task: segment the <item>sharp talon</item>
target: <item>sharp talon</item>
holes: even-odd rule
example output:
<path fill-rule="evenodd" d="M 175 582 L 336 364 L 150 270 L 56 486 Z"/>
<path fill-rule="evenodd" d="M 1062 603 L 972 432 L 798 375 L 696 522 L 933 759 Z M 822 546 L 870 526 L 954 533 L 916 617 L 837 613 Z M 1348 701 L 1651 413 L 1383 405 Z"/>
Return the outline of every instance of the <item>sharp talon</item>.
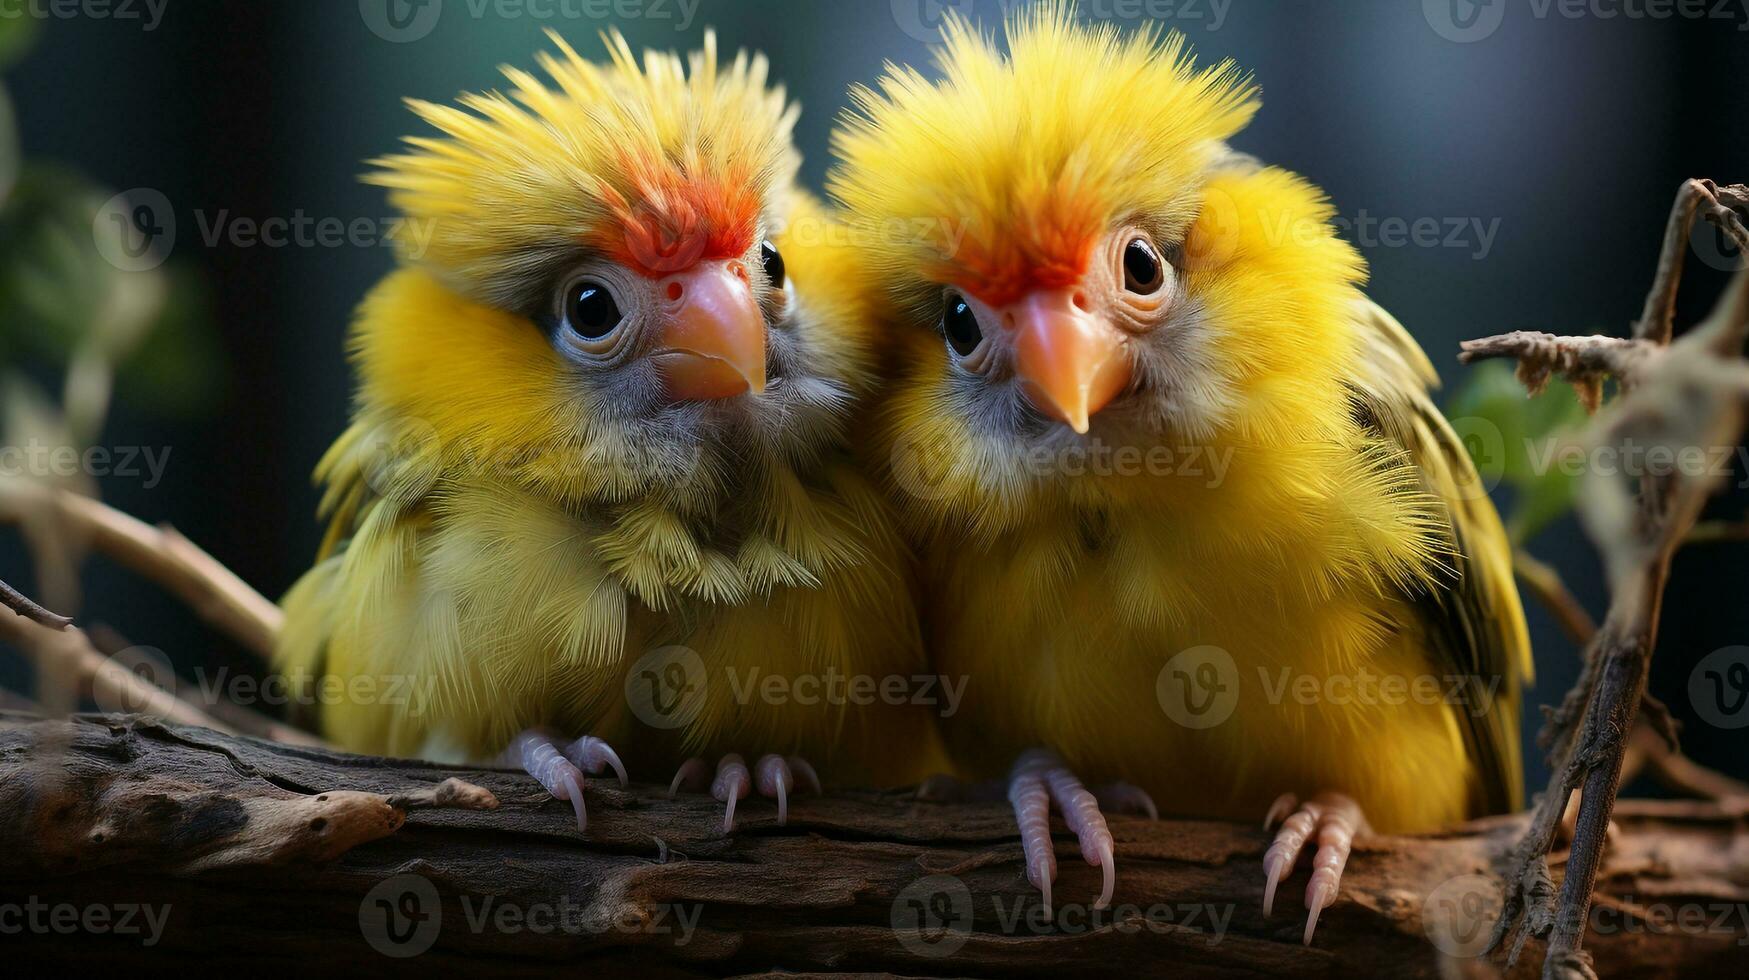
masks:
<path fill-rule="evenodd" d="M 1264 819 L 1263 830 L 1267 833 L 1280 821 L 1293 812 L 1297 804 L 1297 797 L 1290 792 L 1281 795 L 1273 802 Z"/>
<path fill-rule="evenodd" d="M 686 774 L 684 767 L 677 771 L 672 780 L 667 795 L 668 799 L 672 800 L 676 798 L 679 788 Z"/>
<path fill-rule="evenodd" d="M 1333 890 L 1321 884 L 1308 899 L 1309 914 L 1303 938 L 1303 945 L 1310 946 L 1320 913 L 1333 899 Z"/>
<path fill-rule="evenodd" d="M 580 769 L 594 775 L 599 775 L 605 767 L 610 767 L 616 772 L 622 789 L 630 785 L 626 770 L 616 752 L 602 739 L 592 736 L 586 736 L 573 743 L 564 750 L 565 757 Z"/>
<path fill-rule="evenodd" d="M 1263 900 L 1263 912 L 1266 918 L 1272 914 L 1273 903 L 1277 888 L 1280 882 L 1284 864 L 1277 855 L 1271 853 L 1265 857 L 1264 862 L 1267 875 L 1266 888 Z"/>
<path fill-rule="evenodd" d="M 579 833 L 585 832 L 587 827 L 587 817 L 582 782 L 574 770 L 561 773 L 558 778 L 566 789 L 573 806 Z"/>
<path fill-rule="evenodd" d="M 821 781 L 814 767 L 804 759 L 794 756 L 789 756 L 785 760 L 794 774 L 806 779 L 813 793 L 818 794 L 823 793 Z"/>
<path fill-rule="evenodd" d="M 783 777 L 780 773 L 776 781 L 776 794 L 778 814 L 777 820 L 778 826 L 785 826 L 787 822 L 787 798 L 785 784 Z"/>
<path fill-rule="evenodd" d="M 1043 877 L 1042 882 L 1035 882 L 1036 886 L 1040 888 L 1042 895 L 1043 908 L 1047 919 L 1053 918 L 1052 911 L 1052 880 L 1048 877 Z"/>
<path fill-rule="evenodd" d="M 723 829 L 724 835 L 732 832 L 737 801 L 749 793 L 751 786 L 751 778 L 742 757 L 736 754 L 730 754 L 723 757 L 719 762 L 716 776 L 711 788 L 712 794 L 715 798 L 727 804 Z"/>
<path fill-rule="evenodd" d="M 1114 893 L 1115 881 L 1115 863 L 1112 842 L 1108 839 L 1101 842 L 1100 849 L 1100 863 L 1103 869 L 1103 888 L 1101 894 L 1095 903 L 1094 908 L 1103 910 L 1109 906 Z"/>

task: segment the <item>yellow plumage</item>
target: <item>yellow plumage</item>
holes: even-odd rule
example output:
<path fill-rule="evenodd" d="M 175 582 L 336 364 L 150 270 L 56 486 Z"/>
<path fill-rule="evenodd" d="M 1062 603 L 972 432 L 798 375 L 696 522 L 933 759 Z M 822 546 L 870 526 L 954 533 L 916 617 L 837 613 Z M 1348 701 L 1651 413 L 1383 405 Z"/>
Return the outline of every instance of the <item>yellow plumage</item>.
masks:
<path fill-rule="evenodd" d="M 322 731 L 352 750 L 486 758 L 531 726 L 606 738 L 640 778 L 666 779 L 689 754 L 801 753 L 835 782 L 900 782 L 938 768 L 929 718 L 920 708 L 767 699 L 739 683 L 747 678 L 911 675 L 925 666 L 904 567 L 909 560 L 885 501 L 851 464 L 843 441 L 850 409 L 872 386 L 869 318 L 856 307 L 825 211 L 794 187 L 793 111 L 759 57 L 718 64 L 713 37 L 689 61 L 652 52 L 640 66 L 617 33 L 608 39 L 611 64 L 595 66 L 565 47 L 541 59 L 551 83 L 510 68 L 511 93 L 464 97 L 459 108 L 413 103 L 441 135 L 417 138 L 373 175 L 412 222 L 428 223 L 431 243 L 375 288 L 360 307 L 350 341 L 360 379 L 355 422 L 319 466 L 330 530 L 317 565 L 289 594 L 280 665 L 293 675 L 408 682 L 405 704 L 361 696 L 324 700 Z M 789 290 L 724 252 L 723 265 L 757 289 L 770 327 L 769 384 L 722 401 L 663 401 L 634 337 L 629 352 L 564 356 L 579 341 L 542 331 L 550 290 L 570 265 L 616 263 L 659 283 L 687 262 L 770 238 L 787 262 Z M 703 692 L 696 716 L 674 728 L 652 727 L 628 703 L 628 672 L 646 653 L 675 644 L 696 652 Z"/>
<path fill-rule="evenodd" d="M 1228 65 L 1196 70 L 1178 38 L 1079 26 L 1059 3 L 1017 14 L 1007 30 L 1008 54 L 960 20 L 949 23 L 938 82 L 901 67 L 856 96 L 857 111 L 838 132 L 831 190 L 867 243 L 868 288 L 885 308 L 897 365 L 884 413 L 884 448 L 906 524 L 923 554 L 926 631 L 937 672 L 970 678 L 963 708 L 946 725 L 954 758 L 979 775 L 998 775 L 1024 748 L 1049 745 L 1089 783 L 1121 779 L 1149 791 L 1166 812 L 1257 820 L 1279 793 L 1344 792 L 1359 802 L 1378 830 L 1415 831 L 1518 804 L 1518 690 L 1531 665 L 1506 539 L 1465 455 L 1427 395 L 1433 369 L 1400 326 L 1360 296 L 1363 260 L 1332 231 L 1333 208 L 1309 182 L 1225 148 L 1257 108 L 1252 88 Z M 1128 225 L 1173 258 L 1171 317 L 1158 329 L 1124 328 L 1135 377 L 1082 436 L 1028 409 L 1000 352 L 1015 325 L 982 327 L 998 354 L 956 355 L 942 339 L 944 287 L 997 311 L 1040 281 L 1062 286 L 1099 264 L 1101 236 Z M 1225 652 L 1220 689 L 1237 691 L 1229 718 L 1205 729 L 1176 721 L 1162 703 L 1179 695 L 1168 665 L 1177 653 L 1209 645 Z M 1472 683 L 1460 703 L 1422 687 L 1361 700 L 1341 687 L 1368 677 Z M 1065 471 L 1099 445 L 1134 450 L 1131 472 Z M 898 223 L 932 231 L 901 239 L 877 233 Z M 922 491 L 908 471 L 921 455 L 930 480 Z"/>

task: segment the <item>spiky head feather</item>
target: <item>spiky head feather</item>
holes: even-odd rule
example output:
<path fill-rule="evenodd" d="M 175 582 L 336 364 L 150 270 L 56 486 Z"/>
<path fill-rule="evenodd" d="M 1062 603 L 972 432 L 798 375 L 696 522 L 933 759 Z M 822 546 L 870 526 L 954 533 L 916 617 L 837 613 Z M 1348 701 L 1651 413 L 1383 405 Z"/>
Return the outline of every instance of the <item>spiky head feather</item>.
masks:
<path fill-rule="evenodd" d="M 698 260 L 739 256 L 754 242 L 761 221 L 793 180 L 800 163 L 790 137 L 799 111 L 779 86 L 768 85 L 768 61 L 742 51 L 727 66 L 720 64 L 714 32 L 685 61 L 676 53 L 647 51 L 641 67 L 624 37 L 616 31 L 603 35 L 611 61 L 599 65 L 585 60 L 555 33 L 548 33 L 560 52 L 538 56 L 551 85 L 514 66 L 502 68 L 512 91 L 464 95 L 458 107 L 409 100 L 412 109 L 444 135 L 406 139 L 412 151 L 372 161 L 380 168 L 365 180 L 391 189 L 391 200 L 412 220 L 430 226 L 430 242 L 417 258 L 470 298 L 513 309 L 540 283 L 529 282 L 571 251 L 588 248 L 648 274 L 678 272 Z"/>
<path fill-rule="evenodd" d="M 949 17 L 938 62 L 943 78 L 933 83 L 914 69 L 891 66 L 876 90 L 860 86 L 852 92 L 858 112 L 848 117 L 833 143 L 842 163 L 830 180 L 830 190 L 858 218 L 931 231 L 891 241 L 875 255 L 878 272 L 908 274 L 923 268 L 934 279 L 955 282 L 992 304 L 1004 304 L 1030 285 L 1064 285 L 1082 272 L 1095 241 L 1116 223 L 1141 214 L 1179 237 L 1197 214 L 1199 175 L 1257 110 L 1254 87 L 1228 61 L 1199 71 L 1176 34 L 1164 37 L 1151 26 L 1124 37 L 1113 26 L 1087 27 L 1074 22 L 1071 6 L 1049 3 L 1018 13 L 1007 27 L 1008 55 L 963 19 Z"/>

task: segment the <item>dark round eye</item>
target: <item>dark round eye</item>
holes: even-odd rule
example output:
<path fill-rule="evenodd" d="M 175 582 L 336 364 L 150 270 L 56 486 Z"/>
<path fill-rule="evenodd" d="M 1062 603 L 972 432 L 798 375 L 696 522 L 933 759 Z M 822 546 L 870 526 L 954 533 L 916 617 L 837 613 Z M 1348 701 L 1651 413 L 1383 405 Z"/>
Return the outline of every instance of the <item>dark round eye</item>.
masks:
<path fill-rule="evenodd" d="M 1162 260 L 1151 244 L 1144 239 L 1138 238 L 1131 241 L 1126 247 L 1123 258 L 1126 290 L 1139 295 L 1151 295 L 1158 291 L 1164 283 L 1164 268 Z"/>
<path fill-rule="evenodd" d="M 567 297 L 565 311 L 567 322 L 573 331 L 585 339 L 600 339 L 613 331 L 622 320 L 622 314 L 606 285 L 591 281 L 583 281 L 573 285 Z"/>
<path fill-rule="evenodd" d="M 960 356 L 968 356 L 976 349 L 983 337 L 975 312 L 964 298 L 956 294 L 948 294 L 943 317 L 944 330 L 950 344 Z"/>
<path fill-rule="evenodd" d="M 760 257 L 765 273 L 774 288 L 782 288 L 785 284 L 785 276 L 786 272 L 784 260 L 776 247 L 768 240 L 761 242 L 760 251 Z"/>

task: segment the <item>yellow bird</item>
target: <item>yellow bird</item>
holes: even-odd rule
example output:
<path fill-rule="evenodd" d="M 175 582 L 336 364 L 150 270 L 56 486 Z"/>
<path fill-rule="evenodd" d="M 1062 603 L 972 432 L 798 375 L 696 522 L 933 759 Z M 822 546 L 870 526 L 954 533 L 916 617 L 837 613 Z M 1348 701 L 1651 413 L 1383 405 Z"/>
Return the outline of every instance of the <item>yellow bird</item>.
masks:
<path fill-rule="evenodd" d="M 1265 909 L 1309 840 L 1315 841 L 1305 940 L 1334 896 L 1355 834 L 1423 831 L 1520 802 L 1519 702 L 1531 661 L 1506 538 L 1465 451 L 1428 396 L 1434 369 L 1399 323 L 1362 297 L 1363 261 L 1333 230 L 1333 208 L 1308 181 L 1227 148 L 1258 107 L 1254 87 L 1228 63 L 1198 70 L 1178 37 L 1081 25 L 1064 3 L 1019 11 L 1006 25 L 1007 54 L 961 19 L 947 24 L 938 80 L 901 66 L 861 91 L 833 143 L 839 158 L 829 184 L 858 240 L 899 361 L 884 417 L 885 454 L 925 570 L 923 617 L 936 671 L 969 678 L 962 707 L 947 723 L 949 750 L 970 775 L 1008 775 L 1029 877 L 1048 901 L 1055 870 L 1047 821 L 1053 800 L 1112 895 L 1114 846 L 1098 801 L 1198 817 L 1285 820 L 1265 859 Z M 1097 800 L 1081 780 L 1122 784 Z"/>
<path fill-rule="evenodd" d="M 759 56 L 719 63 L 714 36 L 689 57 L 649 52 L 641 67 L 622 36 L 610 35 L 607 65 L 589 63 L 553 34 L 559 54 L 539 57 L 550 80 L 508 67 L 509 94 L 465 95 L 458 106 L 410 103 L 437 134 L 408 138 L 408 152 L 376 161 L 372 176 L 406 216 L 397 269 L 364 299 L 350 338 L 359 377 L 355 420 L 318 467 L 330 529 L 317 564 L 288 594 L 281 668 L 322 696 L 321 730 L 350 750 L 477 760 L 505 751 L 584 819 L 584 773 L 656 768 L 727 803 L 725 831 L 749 791 L 777 798 L 779 821 L 798 778 L 819 788 L 810 759 L 838 783 L 901 783 L 941 768 L 928 709 L 877 699 L 811 694 L 833 678 L 911 676 L 925 666 L 901 538 L 883 495 L 850 462 L 846 424 L 872 385 L 870 318 L 859 308 L 828 213 L 794 186 L 799 159 L 790 139 L 797 114 Z"/>

